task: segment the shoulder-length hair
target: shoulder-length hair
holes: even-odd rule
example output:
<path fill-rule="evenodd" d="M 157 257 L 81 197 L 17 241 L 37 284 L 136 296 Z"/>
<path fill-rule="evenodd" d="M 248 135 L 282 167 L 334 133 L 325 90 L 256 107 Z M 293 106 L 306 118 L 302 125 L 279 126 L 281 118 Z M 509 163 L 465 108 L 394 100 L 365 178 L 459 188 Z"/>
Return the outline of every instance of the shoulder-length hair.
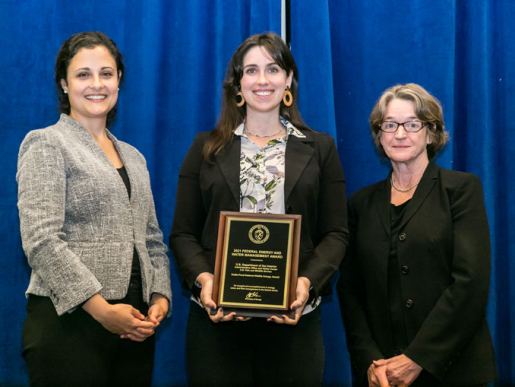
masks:
<path fill-rule="evenodd" d="M 380 126 L 384 119 L 388 104 L 394 99 L 400 99 L 413 102 L 415 106 L 415 111 L 418 119 L 427 122 L 427 129 L 431 142 L 427 146 L 428 158 L 432 159 L 448 140 L 448 134 L 445 130 L 442 107 L 439 101 L 422 87 L 414 83 L 400 84 L 391 87 L 384 91 L 374 107 L 369 119 L 371 133 L 376 147 L 379 153 L 383 158 L 387 156 L 381 144 L 381 133 Z"/>
<path fill-rule="evenodd" d="M 245 103 L 241 108 L 237 106 L 237 95 L 240 90 L 240 82 L 243 75 L 243 63 L 245 55 L 253 47 L 262 47 L 274 62 L 288 74 L 293 73 L 292 82 L 290 89 L 293 99 L 292 105 L 288 107 L 281 101 L 280 115 L 289 121 L 296 127 L 300 129 L 309 129 L 302 119 L 298 107 L 298 70 L 290 50 L 283 40 L 275 33 L 270 32 L 251 36 L 242 43 L 234 53 L 228 65 L 223 86 L 220 117 L 216 127 L 211 133 L 203 148 L 203 155 L 206 162 L 213 163 L 213 157 L 232 141 L 235 129 L 244 121 L 246 113 Z"/>

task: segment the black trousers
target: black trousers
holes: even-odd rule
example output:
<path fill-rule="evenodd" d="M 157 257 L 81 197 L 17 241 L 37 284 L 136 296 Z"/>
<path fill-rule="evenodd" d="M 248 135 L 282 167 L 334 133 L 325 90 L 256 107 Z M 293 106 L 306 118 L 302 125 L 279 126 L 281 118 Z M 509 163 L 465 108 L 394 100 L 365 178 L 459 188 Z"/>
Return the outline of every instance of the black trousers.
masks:
<path fill-rule="evenodd" d="M 127 339 L 121 339 L 107 330 L 80 307 L 73 312 L 58 316 L 50 298 L 30 295 L 27 306 L 27 315 L 23 329 L 23 355 L 27 364 L 31 386 L 65 386 L 69 387 L 92 386 L 150 386 L 153 368 L 155 337 L 151 336 L 141 344 Z M 148 311 L 148 305 L 142 301 L 141 288 L 129 288 L 129 293 L 124 299 L 110 302 L 131 304 L 146 315 Z"/>
<path fill-rule="evenodd" d="M 324 351 L 319 308 L 301 318 L 296 326 L 279 325 L 260 318 L 256 318 L 243 322 L 234 321 L 215 324 L 211 322 L 204 309 L 193 303 L 190 307 L 186 338 L 186 362 L 189 385 L 194 386 L 305 386 L 315 387 L 322 385 L 324 366 Z"/>

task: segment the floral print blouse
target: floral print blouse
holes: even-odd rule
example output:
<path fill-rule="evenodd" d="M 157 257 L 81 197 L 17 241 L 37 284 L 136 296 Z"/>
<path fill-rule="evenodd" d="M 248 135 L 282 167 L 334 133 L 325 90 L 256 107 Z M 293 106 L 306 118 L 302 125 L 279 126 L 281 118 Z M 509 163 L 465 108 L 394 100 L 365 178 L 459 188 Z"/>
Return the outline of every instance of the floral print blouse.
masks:
<path fill-rule="evenodd" d="M 306 137 L 288 121 L 280 117 L 281 122 L 286 128 L 286 134 L 284 137 L 270 140 L 263 149 L 248 138 L 244 132 L 244 122 L 233 132 L 241 138 L 240 173 L 240 212 L 285 214 L 284 191 L 285 165 L 285 154 L 288 137 L 291 135 L 301 138 Z"/>

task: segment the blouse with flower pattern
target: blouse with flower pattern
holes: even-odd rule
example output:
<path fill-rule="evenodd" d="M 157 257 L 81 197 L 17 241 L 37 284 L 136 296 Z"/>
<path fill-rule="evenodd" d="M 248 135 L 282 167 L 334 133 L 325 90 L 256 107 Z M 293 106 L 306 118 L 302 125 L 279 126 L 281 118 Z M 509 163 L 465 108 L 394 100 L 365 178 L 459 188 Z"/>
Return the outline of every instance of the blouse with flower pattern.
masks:
<path fill-rule="evenodd" d="M 286 135 L 281 138 L 272 139 L 262 148 L 250 140 L 244 132 L 244 123 L 240 124 L 233 134 L 241 136 L 240 175 L 240 212 L 285 214 L 284 191 L 285 165 L 285 154 L 288 137 L 291 135 L 301 138 L 306 137 L 288 121 L 280 116 L 281 123 L 286 127 Z"/>

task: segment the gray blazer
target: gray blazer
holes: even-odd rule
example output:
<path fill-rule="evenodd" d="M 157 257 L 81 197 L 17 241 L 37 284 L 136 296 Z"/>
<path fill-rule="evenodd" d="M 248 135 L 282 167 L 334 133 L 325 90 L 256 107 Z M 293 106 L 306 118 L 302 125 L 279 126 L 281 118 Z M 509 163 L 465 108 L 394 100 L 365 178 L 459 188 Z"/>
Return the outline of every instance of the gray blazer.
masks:
<path fill-rule="evenodd" d="M 18 203 L 22 242 L 32 273 L 26 295 L 31 294 L 50 297 L 59 315 L 71 310 L 98 292 L 107 300 L 122 299 L 127 293 L 130 278 L 133 249 L 137 249 L 140 259 L 144 300 L 148 303 L 153 293 L 159 293 L 171 300 L 169 262 L 156 217 L 149 176 L 144 157 L 133 147 L 116 139 L 111 133 L 107 132 L 125 165 L 131 184 L 131 199 L 118 172 L 86 129 L 69 116 L 62 114 L 58 123 L 45 129 L 30 131 L 24 140 L 19 151 L 17 179 L 18 185 Z"/>

